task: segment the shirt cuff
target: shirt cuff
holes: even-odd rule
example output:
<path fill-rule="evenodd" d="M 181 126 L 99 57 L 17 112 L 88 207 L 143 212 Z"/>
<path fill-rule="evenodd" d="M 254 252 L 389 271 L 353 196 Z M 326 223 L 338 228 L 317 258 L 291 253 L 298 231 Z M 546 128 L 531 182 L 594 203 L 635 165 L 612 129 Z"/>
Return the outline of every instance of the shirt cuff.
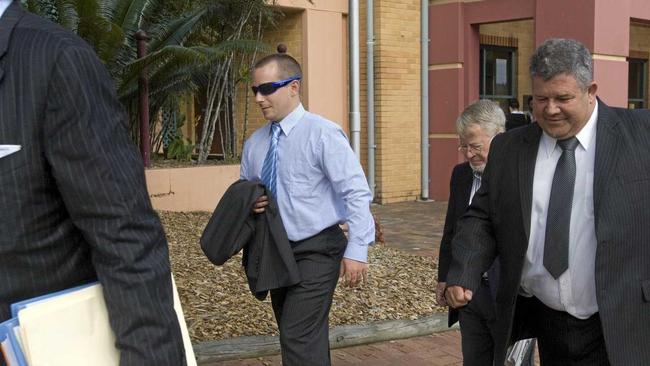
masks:
<path fill-rule="evenodd" d="M 368 245 L 361 244 L 349 242 L 348 243 L 344 254 L 344 258 L 355 260 L 360 262 L 367 263 L 368 251 Z"/>

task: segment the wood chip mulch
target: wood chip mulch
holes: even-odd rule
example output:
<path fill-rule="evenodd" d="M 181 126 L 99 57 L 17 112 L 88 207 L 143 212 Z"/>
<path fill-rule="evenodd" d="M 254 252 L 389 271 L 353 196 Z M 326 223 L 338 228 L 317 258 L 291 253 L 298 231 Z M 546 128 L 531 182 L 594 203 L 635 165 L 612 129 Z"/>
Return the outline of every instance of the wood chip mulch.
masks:
<path fill-rule="evenodd" d="M 172 267 L 192 341 L 199 342 L 242 336 L 263 335 L 277 335 L 277 329 L 270 303 L 270 296 L 263 302 L 258 300 L 250 293 L 241 263 L 241 253 L 222 266 L 215 266 L 209 262 L 200 249 L 199 238 L 211 214 L 204 212 L 181 213 L 161 211 L 160 215 L 168 237 Z M 383 245 L 375 245 L 369 249 L 370 270 L 368 282 L 354 289 L 338 287 L 335 293 L 330 316 L 330 326 L 360 324 L 379 320 L 414 319 L 437 312 L 445 312 L 446 308 L 438 307 L 434 300 L 436 262 L 433 258 L 411 255 Z"/>

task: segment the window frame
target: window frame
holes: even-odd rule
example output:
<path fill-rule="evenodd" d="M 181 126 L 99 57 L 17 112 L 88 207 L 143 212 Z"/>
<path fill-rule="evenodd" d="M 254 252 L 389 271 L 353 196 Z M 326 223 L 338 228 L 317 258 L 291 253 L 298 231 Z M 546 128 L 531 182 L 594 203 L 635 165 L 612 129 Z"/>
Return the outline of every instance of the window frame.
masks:
<path fill-rule="evenodd" d="M 489 99 L 498 102 L 502 107 L 506 108 L 508 104 L 508 100 L 512 98 L 517 98 L 517 65 L 518 49 L 514 47 L 499 46 L 486 44 L 480 44 L 479 57 L 479 99 Z M 508 76 L 510 79 L 510 94 L 486 94 L 486 82 L 487 78 L 486 74 L 487 58 L 486 56 L 488 51 L 505 51 L 510 53 L 511 72 Z"/>
<path fill-rule="evenodd" d="M 632 104 L 637 105 L 637 103 L 641 103 L 641 108 L 647 108 L 648 102 L 648 60 L 641 58 L 628 58 L 628 93 L 627 97 L 628 105 L 628 110 Z M 642 98 L 630 98 L 629 90 L 630 74 L 630 68 L 632 64 L 640 64 L 642 73 L 640 82 L 641 84 Z"/>

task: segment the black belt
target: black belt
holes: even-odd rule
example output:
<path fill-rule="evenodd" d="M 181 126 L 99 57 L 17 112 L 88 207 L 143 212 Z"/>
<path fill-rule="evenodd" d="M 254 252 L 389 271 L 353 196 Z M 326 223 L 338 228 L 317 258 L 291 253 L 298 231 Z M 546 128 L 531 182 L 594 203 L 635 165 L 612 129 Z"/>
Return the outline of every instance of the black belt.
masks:
<path fill-rule="evenodd" d="M 342 231 L 342 230 L 339 226 L 339 224 L 336 224 L 324 229 L 320 232 L 310 237 L 301 240 L 295 241 L 294 241 L 289 240 L 291 247 L 295 247 L 303 243 L 313 239 L 322 235 L 330 235 Z"/>

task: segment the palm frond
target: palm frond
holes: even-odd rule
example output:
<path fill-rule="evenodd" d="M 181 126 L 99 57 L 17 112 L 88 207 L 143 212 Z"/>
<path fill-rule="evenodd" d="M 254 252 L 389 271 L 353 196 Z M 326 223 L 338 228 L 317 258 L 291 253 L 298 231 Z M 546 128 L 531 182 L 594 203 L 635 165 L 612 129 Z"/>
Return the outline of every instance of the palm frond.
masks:
<path fill-rule="evenodd" d="M 135 60 L 126 66 L 127 70 L 122 79 L 122 83 L 118 88 L 118 95 L 125 95 L 128 89 L 137 84 L 137 80 L 142 70 L 147 67 L 147 74 L 151 75 L 161 68 L 168 64 L 174 63 L 199 69 L 208 62 L 208 58 L 204 51 L 195 47 L 167 46 L 166 47 L 147 56 L 147 57 Z"/>
<path fill-rule="evenodd" d="M 138 29 L 143 8 L 144 8 L 149 0 L 121 0 L 116 3 L 112 19 L 114 23 L 119 25 L 128 34 L 134 33 Z"/>
<path fill-rule="evenodd" d="M 151 50 L 156 50 L 169 45 L 180 45 L 195 28 L 207 11 L 203 10 L 199 10 L 195 12 L 177 19 L 169 23 L 167 28 L 154 40 L 149 45 Z"/>

